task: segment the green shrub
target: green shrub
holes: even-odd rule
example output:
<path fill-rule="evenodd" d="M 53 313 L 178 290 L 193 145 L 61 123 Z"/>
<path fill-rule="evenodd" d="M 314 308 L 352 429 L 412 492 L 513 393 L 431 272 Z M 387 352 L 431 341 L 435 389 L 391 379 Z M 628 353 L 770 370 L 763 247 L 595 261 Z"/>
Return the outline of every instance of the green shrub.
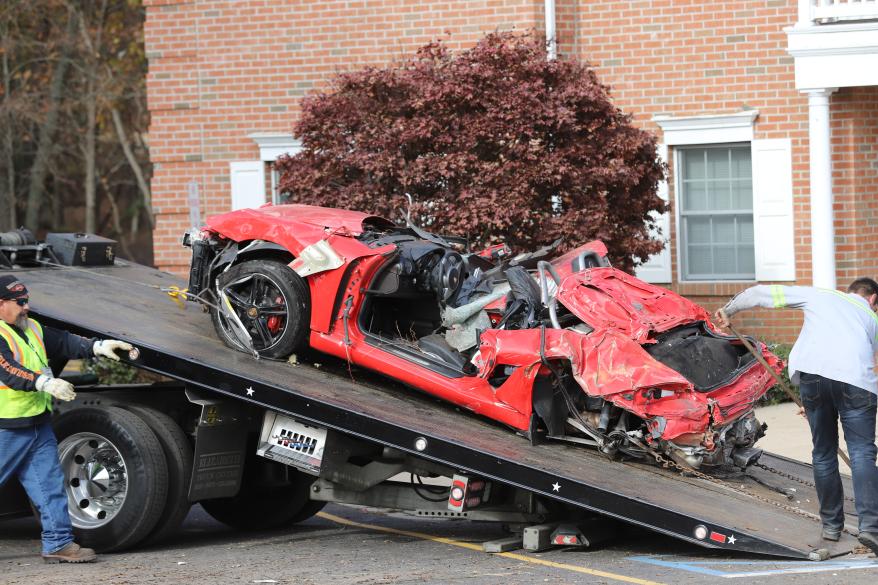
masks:
<path fill-rule="evenodd" d="M 786 364 L 789 360 L 789 356 L 792 346 L 787 344 L 772 343 L 768 343 L 768 349 L 785 362 L 785 366 L 781 373 L 781 377 L 797 397 L 799 395 L 797 386 L 793 385 L 789 377 L 789 372 Z M 775 384 L 759 400 L 758 405 L 763 406 L 777 404 L 792 401 L 787 394 L 779 385 Z"/>
<path fill-rule="evenodd" d="M 137 376 L 137 369 L 127 364 L 106 359 L 91 359 L 81 361 L 81 372 L 87 374 L 93 374 L 97 376 L 100 384 L 104 385 L 125 384 L 134 383 Z"/>
<path fill-rule="evenodd" d="M 151 383 L 168 379 L 160 375 L 143 370 L 122 362 L 118 362 L 107 359 L 95 359 L 81 360 L 80 371 L 85 374 L 93 374 L 97 376 L 99 384 L 104 385 L 134 384 Z"/>
<path fill-rule="evenodd" d="M 294 133 L 303 146 L 296 155 L 279 157 L 274 166 L 281 173 L 278 189 L 291 202 L 364 211 L 389 218 L 399 217 L 404 194 L 412 196 L 411 220 L 417 225 L 467 237 L 475 249 L 503 241 L 516 252 L 537 249 L 561 238 L 559 253 L 595 238 L 604 240 L 615 267 L 631 272 L 632 267 L 663 248 L 651 230 L 654 212 L 666 208 L 655 187 L 665 174 L 665 165 L 657 159 L 655 136 L 616 106 L 608 87 L 599 82 L 595 69 L 575 58 L 546 59 L 546 39 L 508 31 L 488 34 L 466 50 L 455 50 L 441 42 L 433 42 L 383 68 L 373 66 L 342 72 L 323 90 L 306 96 L 297 112 Z"/>

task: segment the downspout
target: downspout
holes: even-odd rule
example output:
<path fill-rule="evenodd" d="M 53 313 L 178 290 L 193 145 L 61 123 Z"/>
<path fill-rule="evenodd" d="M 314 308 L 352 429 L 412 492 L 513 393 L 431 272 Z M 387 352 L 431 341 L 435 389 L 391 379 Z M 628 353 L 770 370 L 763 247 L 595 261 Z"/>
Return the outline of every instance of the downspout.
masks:
<path fill-rule="evenodd" d="M 551 61 L 557 59 L 556 17 L 555 12 L 555 0 L 545 0 L 545 21 L 547 52 L 547 59 Z"/>

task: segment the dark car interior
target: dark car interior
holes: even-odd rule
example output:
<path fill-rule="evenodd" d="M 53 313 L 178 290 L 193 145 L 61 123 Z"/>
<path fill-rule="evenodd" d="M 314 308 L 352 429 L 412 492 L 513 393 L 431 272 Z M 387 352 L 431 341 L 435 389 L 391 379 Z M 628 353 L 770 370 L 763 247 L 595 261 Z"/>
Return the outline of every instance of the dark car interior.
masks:
<path fill-rule="evenodd" d="M 446 341 L 442 321 L 443 309 L 462 307 L 492 292 L 500 283 L 509 283 L 505 309 L 500 321 L 489 326 L 508 329 L 530 329 L 546 322 L 547 316 L 540 289 L 533 273 L 555 249 L 558 242 L 536 251 L 505 260 L 485 258 L 476 254 L 462 255 L 440 238 L 424 239 L 404 228 L 380 235 L 368 234 L 361 237 L 372 247 L 394 244 L 397 248 L 396 254 L 389 259 L 372 280 L 360 316 L 359 328 L 367 334 L 368 342 L 423 366 L 450 376 L 458 377 L 469 373 L 469 362 L 474 348 L 461 352 Z M 575 271 L 607 264 L 591 253 L 578 257 L 570 268 Z M 563 327 L 582 322 L 562 307 L 558 307 L 557 319 Z"/>
<path fill-rule="evenodd" d="M 457 293 L 468 270 L 467 262 L 459 253 L 431 242 L 415 241 L 397 241 L 397 254 L 388 260 L 372 281 L 360 314 L 360 327 L 367 335 L 368 342 L 423 366 L 453 377 L 463 377 L 468 358 L 449 345 L 439 332 L 442 328 L 441 310 Z"/>

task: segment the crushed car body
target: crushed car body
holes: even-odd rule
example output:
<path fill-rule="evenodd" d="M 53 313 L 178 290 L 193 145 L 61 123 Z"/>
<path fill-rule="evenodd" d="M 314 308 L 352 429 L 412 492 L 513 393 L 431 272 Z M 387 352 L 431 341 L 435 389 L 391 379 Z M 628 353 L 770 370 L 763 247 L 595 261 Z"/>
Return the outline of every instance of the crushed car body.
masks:
<path fill-rule="evenodd" d="M 283 358 L 307 346 L 377 372 L 509 426 L 534 441 L 554 439 L 594 446 L 609 456 L 645 458 L 661 453 L 690 468 L 732 465 L 743 468 L 755 462 L 762 452 L 753 445 L 765 431 L 753 415 L 753 404 L 773 385 L 773 379 L 738 340 L 717 330 L 705 309 L 670 291 L 642 281 L 609 265 L 605 244 L 596 240 L 553 258 L 553 246 L 513 257 L 502 244 L 476 253 L 462 253 L 459 246 L 415 226 L 401 227 L 383 218 L 358 212 L 291 204 L 239 210 L 209 218 L 204 228 L 183 238 L 193 249 L 188 298 L 207 301 L 217 333 L 228 346 L 260 356 Z M 764 345 L 753 341 L 770 366 L 778 373 L 783 365 Z"/>

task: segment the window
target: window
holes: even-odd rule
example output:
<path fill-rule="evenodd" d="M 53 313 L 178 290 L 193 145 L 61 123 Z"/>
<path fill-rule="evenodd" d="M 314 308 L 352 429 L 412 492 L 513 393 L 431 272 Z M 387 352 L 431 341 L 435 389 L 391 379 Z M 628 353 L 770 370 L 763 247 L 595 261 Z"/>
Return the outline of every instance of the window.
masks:
<path fill-rule="evenodd" d="M 790 138 L 756 138 L 753 127 L 759 111 L 749 109 L 731 113 L 676 117 L 657 115 L 652 119 L 662 130 L 663 140 L 657 149 L 664 160 L 668 147 L 673 148 L 677 222 L 677 279 L 693 281 L 728 280 L 795 281 L 796 271 L 793 218 L 792 145 Z M 666 248 L 637 270 L 651 282 L 672 282 L 670 251 Z M 670 233 L 670 213 L 664 213 L 660 219 L 664 234 Z M 668 185 L 660 183 L 658 192 L 665 195 Z"/>
<path fill-rule="evenodd" d="M 268 174 L 270 194 L 270 201 L 274 204 L 284 203 L 287 198 L 277 191 L 280 175 L 274 164 L 278 157 L 285 154 L 294 155 L 301 150 L 301 143 L 291 135 L 283 133 L 253 133 L 248 135 L 260 148 L 260 160 L 269 163 Z"/>
<path fill-rule="evenodd" d="M 755 278 L 753 190 L 753 174 L 751 166 L 751 144 L 740 144 L 681 147 L 677 150 L 678 194 L 677 198 L 680 218 L 681 272 L 684 280 L 751 280 Z"/>
<path fill-rule="evenodd" d="M 271 202 L 276 205 L 286 202 L 286 197 L 279 193 L 278 187 L 280 179 L 280 174 L 274 162 L 269 163 L 270 175 L 270 188 Z"/>

